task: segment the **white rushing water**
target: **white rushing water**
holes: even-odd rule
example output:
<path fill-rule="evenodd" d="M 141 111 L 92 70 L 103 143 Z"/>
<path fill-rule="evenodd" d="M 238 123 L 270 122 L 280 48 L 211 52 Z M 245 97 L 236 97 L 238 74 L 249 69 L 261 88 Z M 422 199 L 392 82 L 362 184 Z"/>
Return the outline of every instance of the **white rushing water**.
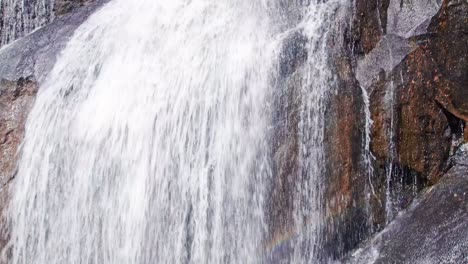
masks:
<path fill-rule="evenodd" d="M 2 22 L 0 26 L 0 46 L 7 44 L 27 34 L 53 20 L 54 16 L 53 14 L 54 0 L 0 0 L 0 14 Z"/>
<path fill-rule="evenodd" d="M 367 223 L 369 227 L 369 232 L 373 234 L 374 230 L 373 224 L 374 216 L 372 209 L 371 201 L 373 197 L 378 199 L 375 189 L 374 184 L 374 166 L 375 157 L 371 150 L 371 135 L 374 122 L 372 119 L 370 101 L 369 94 L 365 88 L 361 86 L 362 97 L 364 105 L 364 113 L 365 121 L 364 132 L 363 153 L 364 175 L 367 175 L 367 184 L 365 189 L 366 195 L 366 204 Z"/>
<path fill-rule="evenodd" d="M 280 5 L 272 0 L 257 1 L 245 0 L 177 0 L 165 1 L 143 0 L 114 0 L 97 12 L 75 32 L 40 91 L 26 126 L 26 134 L 8 212 L 11 263 L 109 263 L 261 263 L 265 254 L 264 247 L 267 230 L 265 207 L 271 177 L 269 140 L 271 123 L 273 83 L 277 75 L 281 30 L 276 15 Z M 293 256 L 295 263 L 307 263 L 317 254 L 320 199 L 320 184 L 325 96 L 329 85 L 330 73 L 327 67 L 326 33 L 333 24 L 322 22 L 331 20 L 338 4 L 334 1 L 329 4 L 313 4 L 301 25 L 311 44 L 302 90 L 301 145 L 302 182 L 298 186 L 294 215 L 301 235 Z"/>
<path fill-rule="evenodd" d="M 301 96 L 301 102 L 299 130 L 299 182 L 295 191 L 294 202 L 294 215 L 298 236 L 294 245 L 294 253 L 289 263 L 316 263 L 324 260 L 316 259 L 320 254 L 322 242 L 321 230 L 324 226 L 323 197 L 325 176 L 324 162 L 324 149 L 323 142 L 325 137 L 324 133 L 325 121 L 325 112 L 328 95 L 334 92 L 334 76 L 329 66 L 331 48 L 329 43 L 339 24 L 341 12 L 338 8 L 344 4 L 340 1 L 331 1 L 324 3 L 312 4 L 299 26 L 308 38 L 308 57 L 305 64 Z"/>

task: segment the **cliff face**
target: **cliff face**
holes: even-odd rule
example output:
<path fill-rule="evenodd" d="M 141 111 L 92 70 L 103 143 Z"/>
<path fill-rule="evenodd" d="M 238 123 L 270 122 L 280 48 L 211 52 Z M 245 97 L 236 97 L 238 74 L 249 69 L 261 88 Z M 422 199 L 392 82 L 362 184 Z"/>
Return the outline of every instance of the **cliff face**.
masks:
<path fill-rule="evenodd" d="M 453 166 L 441 179 L 436 185 L 424 191 L 407 210 L 403 211 L 387 228 L 367 243 L 363 248 L 356 252 L 347 260 L 351 263 L 468 263 L 468 257 L 466 253 L 468 249 L 468 209 L 467 205 L 468 177 L 468 156 L 465 150 L 459 150 L 453 161 Z"/>
<path fill-rule="evenodd" d="M 463 142 L 467 142 L 467 135 L 464 131 L 467 120 L 466 116 L 468 97 L 467 24 L 468 2 L 448 0 L 441 3 L 434 1 L 359 1 L 355 2 L 354 19 L 345 38 L 348 44 L 346 55 L 352 66 L 338 68 L 342 75 L 349 76 L 342 79 L 347 83 L 339 94 L 331 99 L 331 119 L 339 123 L 329 122 L 336 132 L 328 134 L 330 162 L 328 173 L 331 180 L 326 198 L 332 215 L 328 223 L 329 234 L 328 247 L 332 256 L 338 257 L 355 248 L 357 244 L 383 228 L 427 186 L 438 185 L 440 180 L 453 165 L 452 156 Z M 372 120 L 369 134 L 370 138 L 371 166 L 365 162 L 365 142 L 366 124 L 364 119 L 367 106 Z M 369 95 L 369 106 L 365 104 L 363 91 Z"/>

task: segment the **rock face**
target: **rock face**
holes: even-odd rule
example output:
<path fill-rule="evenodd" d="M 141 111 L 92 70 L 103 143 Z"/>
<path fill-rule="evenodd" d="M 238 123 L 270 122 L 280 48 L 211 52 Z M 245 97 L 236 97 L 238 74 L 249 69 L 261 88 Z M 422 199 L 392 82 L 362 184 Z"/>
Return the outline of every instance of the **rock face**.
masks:
<path fill-rule="evenodd" d="M 379 82 L 371 86 L 371 101 L 374 105 L 373 115 L 375 122 L 373 150 L 378 160 L 391 159 L 402 168 L 418 174 L 422 178 L 432 183 L 437 182 L 443 170 L 444 164 L 450 154 L 452 141 L 456 141 L 462 136 L 464 124 L 462 109 L 455 107 L 453 101 L 453 94 L 458 94 L 461 98 L 465 98 L 461 92 L 467 84 L 466 75 L 468 71 L 467 56 L 466 37 L 454 27 L 447 33 L 438 28 L 449 21 L 460 19 L 455 15 L 462 12 L 450 9 L 458 8 L 464 9 L 462 4 L 456 7 L 445 1 L 440 13 L 434 17 L 426 35 L 415 37 L 416 47 L 411 53 Z M 381 115 L 383 111 L 378 107 L 387 103 L 385 96 L 389 96 L 389 89 L 394 97 L 389 99 L 395 103 L 389 106 L 394 115 L 387 117 Z M 393 139 L 396 157 L 387 151 Z M 393 122 L 393 135 L 388 135 L 391 130 L 387 124 Z M 442 18 L 445 13 L 453 14 L 451 18 Z"/>
<path fill-rule="evenodd" d="M 377 1 L 375 0 L 358 0 L 355 5 L 355 22 L 356 26 L 352 27 L 353 33 L 353 41 L 352 45 L 356 48 L 356 53 L 360 55 L 366 54 L 373 50 L 382 37 L 386 32 L 387 12 L 390 0 Z"/>
<path fill-rule="evenodd" d="M 443 177 L 437 185 L 427 190 L 419 196 L 411 207 L 403 212 L 383 231 L 379 234 L 367 245 L 362 249 L 357 251 L 347 262 L 354 263 L 468 263 L 468 153 L 461 151 L 454 160 L 454 167 L 447 173 Z"/>
<path fill-rule="evenodd" d="M 337 70 L 340 89 L 329 101 L 325 142 L 327 150 L 327 189 L 325 197 L 328 213 L 325 247 L 332 258 L 338 259 L 374 233 L 384 228 L 402 209 L 407 207 L 421 190 L 432 185 L 437 185 L 448 169 L 453 165 L 450 158 L 468 137 L 464 130 L 466 123 L 466 105 L 468 101 L 468 64 L 467 60 L 468 5 L 466 1 L 447 0 L 442 2 L 436 1 L 379 1 L 357 0 L 354 7 L 355 17 L 344 37 L 347 46 L 340 57 L 332 62 Z M 369 130 L 371 158 L 370 166 L 365 160 L 365 136 L 366 132 L 364 90 L 369 96 L 369 109 L 372 122 Z"/>
<path fill-rule="evenodd" d="M 0 140 L 0 212 L 3 212 L 4 208 L 7 203 L 8 189 L 9 183 L 13 180 L 15 173 L 16 159 L 20 144 L 24 135 L 24 128 L 27 116 L 32 106 L 37 90 L 37 83 L 29 79 L 22 78 L 13 82 L 5 80 L 0 81 Z M 0 236 L 0 249 L 4 247 L 6 240 L 4 236 Z M 5 228 L 5 224 L 1 224 L 1 229 Z M 0 230 L 2 234 L 7 230 Z M 1 218 L 0 223 L 4 223 Z"/>
<path fill-rule="evenodd" d="M 2 110 L 0 114 L 0 133 L 1 137 L 0 144 L 1 148 L 0 157 L 0 177 L 1 181 L 0 186 L 4 187 L 8 185 L 14 175 L 15 163 L 15 157 L 24 134 L 24 126 L 28 112 L 31 108 L 33 100 L 37 91 L 37 83 L 28 79 L 21 78 L 16 82 L 12 82 L 4 80 L 0 83 L 0 87 L 2 87 L 0 98 L 0 106 Z"/>
<path fill-rule="evenodd" d="M 468 102 L 468 44 L 468 1 L 447 0 L 440 3 L 436 1 L 363 1 L 356 1 L 355 19 L 346 37 L 351 67 L 337 67 L 346 88 L 333 99 L 330 107 L 329 126 L 340 126 L 327 133 L 331 166 L 328 171 L 330 180 L 328 197 L 331 208 L 338 208 L 330 221 L 329 234 L 336 233 L 330 243 L 331 255 L 338 258 L 375 232 L 385 227 L 401 210 L 409 205 L 417 194 L 427 186 L 438 185 L 441 178 L 452 165 L 450 157 L 467 138 L 466 127 L 466 106 Z M 371 167 L 372 173 L 370 179 L 359 157 L 364 154 L 362 140 L 365 131 L 362 95 L 357 85 L 365 89 L 370 97 L 369 109 L 373 123 L 370 130 L 370 149 L 374 158 Z M 344 65 L 342 60 L 334 64 Z"/>
<path fill-rule="evenodd" d="M 94 11 L 108 0 L 101 0 L 77 9 L 75 12 L 64 16 L 56 20 L 47 26 L 38 30 L 31 34 L 7 46 L 0 49 L 0 61 L 9 63 L 0 63 L 0 79 L 15 81 L 21 78 L 31 78 L 41 83 L 53 66 L 57 57 L 65 46 L 67 41 L 72 35 L 75 29 Z"/>
<path fill-rule="evenodd" d="M 366 211 L 367 198 L 364 194 L 371 192 L 366 184 L 367 180 L 366 173 L 364 140 L 365 142 L 365 127 L 364 98 L 359 84 L 353 74 L 350 57 L 334 56 L 333 61 L 337 74 L 337 86 L 336 91 L 332 93 L 327 106 L 324 144 L 325 152 L 325 187 L 324 199 L 326 218 L 325 233 L 326 234 L 324 245 L 326 257 L 332 256 L 336 257 L 353 248 L 359 242 L 369 226 Z"/>

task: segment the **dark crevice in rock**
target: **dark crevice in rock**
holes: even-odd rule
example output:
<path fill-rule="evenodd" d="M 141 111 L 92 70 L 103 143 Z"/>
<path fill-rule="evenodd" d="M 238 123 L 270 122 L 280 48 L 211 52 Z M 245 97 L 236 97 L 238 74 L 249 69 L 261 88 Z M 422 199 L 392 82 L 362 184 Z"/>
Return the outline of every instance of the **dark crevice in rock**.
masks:
<path fill-rule="evenodd" d="M 385 35 L 387 26 L 387 11 L 390 1 L 391 0 L 360 0 L 355 2 L 355 12 L 352 30 L 353 31 L 352 46 L 356 56 L 363 56 L 373 49 L 383 35 Z"/>
<path fill-rule="evenodd" d="M 446 117 L 447 118 L 450 131 L 449 133 L 452 135 L 452 141 L 454 145 L 459 146 L 461 142 L 460 142 L 463 138 L 465 126 L 465 121 L 452 113 L 448 110 L 436 99 L 435 101 L 442 111 Z M 452 150 L 451 153 L 455 153 L 456 150 Z"/>

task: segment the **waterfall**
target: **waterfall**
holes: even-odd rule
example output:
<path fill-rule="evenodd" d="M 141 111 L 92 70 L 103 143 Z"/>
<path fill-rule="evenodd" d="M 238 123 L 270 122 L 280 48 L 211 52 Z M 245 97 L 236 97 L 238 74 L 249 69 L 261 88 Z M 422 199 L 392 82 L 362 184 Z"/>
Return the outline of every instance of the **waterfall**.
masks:
<path fill-rule="evenodd" d="M 41 88 L 28 120 L 11 201 L 7 213 L 10 239 L 8 247 L 11 263 L 260 263 L 265 259 L 268 233 L 267 204 L 272 173 L 270 155 L 273 85 L 278 75 L 279 51 L 284 35 L 283 23 L 276 20 L 281 4 L 273 0 L 177 0 L 165 1 L 143 0 L 114 0 L 107 4 L 77 29 Z M 291 260 L 297 263 L 307 263 L 314 260 L 320 249 L 321 208 L 324 111 L 332 75 L 328 67 L 327 38 L 339 0 L 326 3 L 313 3 L 305 7 L 303 20 L 293 27 L 303 30 L 308 40 L 308 56 L 303 70 L 299 132 L 300 170 L 294 196 L 295 241 Z"/>
<path fill-rule="evenodd" d="M 392 182 L 394 186 L 395 185 L 392 181 L 397 172 L 396 171 L 395 161 L 397 158 L 396 142 L 395 119 L 395 91 L 396 87 L 393 79 L 391 79 L 390 83 L 385 95 L 385 102 L 390 120 L 390 124 L 388 130 L 389 154 L 386 171 L 386 186 L 385 209 L 385 219 L 387 225 L 392 221 L 395 216 L 395 205 L 394 207 L 395 198 L 394 191 L 392 191 Z M 391 64 L 393 64 L 393 54 L 390 48 L 387 43 L 387 47 Z"/>
<path fill-rule="evenodd" d="M 301 102 L 299 130 L 300 145 L 299 143 L 299 184 L 295 192 L 294 217 L 298 232 L 297 241 L 294 245 L 294 255 L 289 263 L 314 263 L 321 262 L 319 257 L 321 248 L 321 232 L 324 225 L 323 199 L 324 185 L 324 142 L 325 112 L 328 96 L 333 90 L 333 75 L 329 66 L 330 55 L 331 49 L 329 43 L 332 34 L 337 33 L 333 30 L 337 18 L 338 8 L 344 4 L 340 1 L 331 1 L 324 3 L 311 4 L 307 13 L 301 25 L 305 34 L 308 38 L 308 57 L 304 69 L 303 84 L 301 88 Z"/>
<path fill-rule="evenodd" d="M 39 27 L 44 25 L 53 19 L 53 12 L 54 0 L 0 0 L 0 46 L 7 44 L 29 33 Z"/>
<path fill-rule="evenodd" d="M 375 158 L 371 150 L 371 132 L 374 122 L 372 119 L 369 94 L 365 88 L 361 86 L 362 96 L 364 107 L 365 125 L 364 129 L 363 156 L 364 170 L 364 175 L 367 175 L 368 186 L 366 186 L 366 210 L 368 225 L 368 230 L 371 234 L 374 230 L 373 223 L 374 216 L 371 203 L 372 198 L 378 198 L 374 185 L 374 170 L 373 166 Z"/>

